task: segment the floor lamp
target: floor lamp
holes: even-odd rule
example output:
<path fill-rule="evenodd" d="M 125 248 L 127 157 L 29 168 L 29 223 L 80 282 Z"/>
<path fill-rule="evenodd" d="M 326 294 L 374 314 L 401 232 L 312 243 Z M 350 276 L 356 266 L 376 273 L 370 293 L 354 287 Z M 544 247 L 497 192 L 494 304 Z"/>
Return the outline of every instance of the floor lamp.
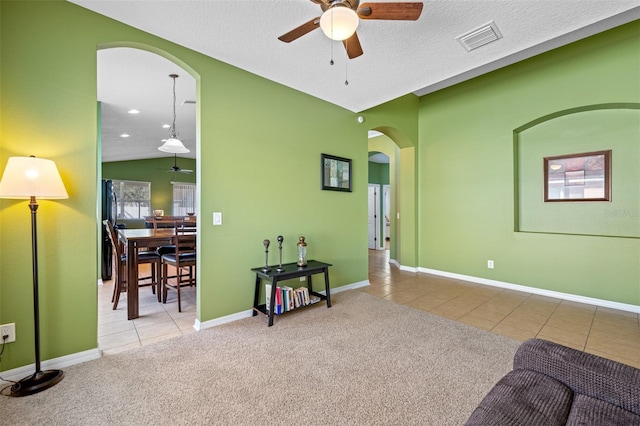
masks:
<path fill-rule="evenodd" d="M 40 392 L 60 382 L 64 375 L 62 370 L 50 370 L 42 371 L 40 365 L 40 357 L 38 279 L 37 237 L 36 217 L 38 206 L 36 198 L 45 199 L 67 199 L 68 195 L 54 162 L 50 160 L 32 157 L 10 157 L 0 182 L 0 198 L 21 199 L 30 199 L 29 206 L 31 214 L 32 260 L 35 346 L 35 373 L 22 379 L 10 387 L 11 396 L 25 396 Z"/>

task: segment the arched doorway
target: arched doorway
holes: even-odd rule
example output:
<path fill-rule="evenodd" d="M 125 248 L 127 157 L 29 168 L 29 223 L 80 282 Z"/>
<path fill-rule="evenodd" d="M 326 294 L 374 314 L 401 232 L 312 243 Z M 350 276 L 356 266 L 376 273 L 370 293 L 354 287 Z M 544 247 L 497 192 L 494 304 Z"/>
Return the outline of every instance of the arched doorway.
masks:
<path fill-rule="evenodd" d="M 417 263 L 416 237 L 417 227 L 415 212 L 416 200 L 415 171 L 415 147 L 397 130 L 386 127 L 377 127 L 374 135 L 368 139 L 368 152 L 381 152 L 389 158 L 389 189 L 390 193 L 388 213 L 389 225 L 389 262 L 403 269 L 415 270 Z"/>
<path fill-rule="evenodd" d="M 146 227 L 144 216 L 152 216 L 154 210 L 163 210 L 166 215 L 171 215 L 176 205 L 174 196 L 176 184 L 192 183 L 197 187 L 197 146 L 199 139 L 196 123 L 197 111 L 197 75 L 184 63 L 151 47 L 138 45 L 130 46 L 120 44 L 103 46 L 97 51 L 99 135 L 98 184 L 104 178 L 149 184 L 148 201 L 139 203 L 137 214 L 127 214 L 117 220 L 128 228 Z M 108 354 L 194 331 L 193 326 L 197 318 L 197 293 L 194 288 L 191 297 L 182 298 L 182 313 L 171 303 L 161 304 L 147 287 L 140 290 L 140 319 L 127 320 L 126 303 L 122 297 L 117 310 L 111 309 L 110 297 L 112 289 L 98 287 L 98 338 L 100 350 Z M 167 128 L 174 119 L 179 138 L 191 152 L 175 155 L 162 152 L 157 149 L 168 136 Z M 175 100 L 173 95 L 171 74 L 180 75 L 175 80 Z M 171 112 L 175 101 L 175 118 Z M 196 189 L 196 206 L 200 196 Z M 181 170 L 173 169 L 176 164 Z M 185 170 L 193 170 L 190 175 Z M 99 196 L 98 203 L 103 203 Z"/>

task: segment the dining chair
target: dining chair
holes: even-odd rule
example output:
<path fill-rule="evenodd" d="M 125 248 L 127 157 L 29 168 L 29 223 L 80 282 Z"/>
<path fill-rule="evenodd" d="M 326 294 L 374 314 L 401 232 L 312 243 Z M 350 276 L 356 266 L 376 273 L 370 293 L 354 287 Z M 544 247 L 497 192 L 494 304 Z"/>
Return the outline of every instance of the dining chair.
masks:
<path fill-rule="evenodd" d="M 154 229 L 163 228 L 175 228 L 176 226 L 180 226 L 184 223 L 184 218 L 180 216 L 165 216 L 161 217 L 154 217 L 151 219 L 152 225 Z"/>
<path fill-rule="evenodd" d="M 163 251 L 159 251 L 161 254 L 162 274 L 162 301 L 166 304 L 168 289 L 177 291 L 178 309 L 181 313 L 181 296 L 180 289 L 181 285 L 186 284 L 191 286 L 196 285 L 195 277 L 196 257 L 196 234 L 187 228 L 175 226 L 171 246 L 163 247 Z M 169 266 L 175 267 L 176 271 L 175 277 L 170 277 L 168 271 Z M 172 251 L 166 248 L 173 247 Z"/>
<path fill-rule="evenodd" d="M 127 262 L 127 255 L 124 251 L 124 246 L 120 241 L 114 226 L 110 221 L 106 220 L 102 222 L 106 226 L 108 236 L 112 246 L 115 260 L 114 267 L 114 289 L 112 297 L 113 310 L 116 310 L 119 302 L 120 293 L 127 291 L 127 272 L 126 268 Z M 151 264 L 151 276 L 147 276 L 139 277 L 139 280 L 150 280 L 150 283 L 139 283 L 139 287 L 151 286 L 153 294 L 157 295 L 158 302 L 161 302 L 161 277 L 160 256 L 154 251 L 142 251 L 138 253 L 138 264 Z"/>

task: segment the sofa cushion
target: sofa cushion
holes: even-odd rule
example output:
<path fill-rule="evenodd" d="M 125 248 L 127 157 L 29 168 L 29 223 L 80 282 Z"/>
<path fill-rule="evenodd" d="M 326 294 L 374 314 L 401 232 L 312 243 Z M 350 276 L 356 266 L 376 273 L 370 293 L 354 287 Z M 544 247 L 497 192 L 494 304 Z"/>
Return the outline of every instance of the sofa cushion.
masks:
<path fill-rule="evenodd" d="M 584 395 L 576 394 L 574 400 L 568 419 L 567 425 L 576 426 L 580 425 L 599 426 L 640 426 L 640 416 L 609 403 L 593 398 Z"/>
<path fill-rule="evenodd" d="M 577 394 L 583 394 L 618 406 L 640 416 L 640 369 L 560 345 L 552 342 L 539 339 L 529 339 L 521 345 L 514 356 L 514 369 L 525 369 L 537 371 L 552 377 L 564 383 Z"/>
<path fill-rule="evenodd" d="M 491 390 L 484 398 L 468 420 L 466 425 L 542 425 L 549 426 L 566 424 L 573 398 L 573 392 L 566 386 L 553 378 L 537 372 L 528 370 L 515 370 L 506 374 Z"/>

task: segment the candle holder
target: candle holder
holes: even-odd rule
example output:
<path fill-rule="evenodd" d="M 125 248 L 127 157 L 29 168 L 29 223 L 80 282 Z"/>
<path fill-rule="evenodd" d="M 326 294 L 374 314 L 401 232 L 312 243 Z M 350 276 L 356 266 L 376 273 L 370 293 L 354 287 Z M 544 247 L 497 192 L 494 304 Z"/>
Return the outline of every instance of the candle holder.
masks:
<path fill-rule="evenodd" d="M 307 244 L 305 241 L 305 237 L 303 236 L 299 236 L 299 241 L 297 245 L 297 249 L 298 257 L 297 266 L 302 267 L 306 267 L 307 265 Z"/>
<path fill-rule="evenodd" d="M 268 263 L 268 249 L 270 244 L 270 240 L 269 239 L 265 239 L 263 242 L 263 243 L 265 250 L 265 265 L 262 269 L 262 271 L 266 273 L 267 272 L 271 271 L 271 268 L 269 268 Z"/>
<path fill-rule="evenodd" d="M 278 272 L 283 272 L 287 269 L 282 266 L 282 248 L 283 238 L 280 234 L 277 238 L 279 251 L 279 265 L 277 269 L 275 270 Z"/>

